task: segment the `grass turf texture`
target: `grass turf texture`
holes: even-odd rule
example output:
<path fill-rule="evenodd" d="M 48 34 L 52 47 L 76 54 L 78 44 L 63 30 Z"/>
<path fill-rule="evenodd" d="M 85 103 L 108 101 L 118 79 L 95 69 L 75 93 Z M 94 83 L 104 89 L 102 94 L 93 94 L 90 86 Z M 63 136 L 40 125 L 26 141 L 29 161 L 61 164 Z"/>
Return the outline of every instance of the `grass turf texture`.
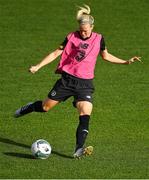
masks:
<path fill-rule="evenodd" d="M 1 102 L 0 115 L 0 178 L 108 178 L 149 178 L 149 106 L 149 80 L 148 76 L 149 64 L 148 45 L 149 47 L 148 31 L 149 23 L 148 19 L 149 15 L 149 2 L 146 0 L 99 0 L 86 1 L 78 0 L 62 0 L 58 1 L 52 0 L 0 0 L 0 84 L 1 82 L 0 91 Z M 94 108 L 90 126 L 90 132 L 86 144 L 94 146 L 94 155 L 78 161 L 71 158 L 73 152 L 75 141 L 75 131 L 78 121 L 78 116 L 76 111 L 71 104 L 72 99 L 55 107 L 52 111 L 45 114 L 39 114 L 33 113 L 18 119 L 13 119 L 13 114 L 16 109 L 30 101 L 34 101 L 38 99 L 44 99 L 56 80 L 60 77 L 54 73 L 58 60 L 44 68 L 34 75 L 27 73 L 29 66 L 37 63 L 52 50 L 58 47 L 68 32 L 76 30 L 77 24 L 75 21 L 75 5 L 82 5 L 82 3 L 90 4 L 95 20 L 95 31 L 100 32 L 104 35 L 107 46 L 110 52 L 122 58 L 127 59 L 135 55 L 142 56 L 144 63 L 136 63 L 128 66 L 118 65 L 103 62 L 99 56 L 96 68 L 96 77 L 94 81 L 96 89 L 94 96 Z M 36 160 L 32 158 L 30 150 L 31 144 L 36 140 L 42 138 L 52 144 L 53 154 L 46 160 Z"/>

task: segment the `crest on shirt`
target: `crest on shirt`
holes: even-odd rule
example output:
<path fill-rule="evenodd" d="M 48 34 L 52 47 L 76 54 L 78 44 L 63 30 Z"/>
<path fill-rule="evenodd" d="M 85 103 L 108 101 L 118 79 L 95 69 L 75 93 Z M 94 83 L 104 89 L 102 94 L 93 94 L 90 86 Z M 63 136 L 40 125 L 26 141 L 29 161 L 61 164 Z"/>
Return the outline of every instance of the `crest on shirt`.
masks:
<path fill-rule="evenodd" d="M 86 54 L 86 49 L 88 48 L 89 44 L 85 43 L 82 43 L 82 41 L 79 45 L 78 51 L 75 57 L 75 59 L 79 62 L 80 62 L 85 58 Z"/>

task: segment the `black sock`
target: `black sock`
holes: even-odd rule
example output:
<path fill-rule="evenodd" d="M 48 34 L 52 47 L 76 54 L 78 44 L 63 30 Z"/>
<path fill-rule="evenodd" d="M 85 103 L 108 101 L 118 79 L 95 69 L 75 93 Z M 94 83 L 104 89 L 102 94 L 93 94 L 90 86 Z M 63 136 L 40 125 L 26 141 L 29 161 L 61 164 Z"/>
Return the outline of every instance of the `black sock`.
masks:
<path fill-rule="evenodd" d="M 37 101 L 32 104 L 33 111 L 38 112 L 47 112 L 45 111 L 44 111 L 42 105 L 42 101 Z"/>
<path fill-rule="evenodd" d="M 79 116 L 79 120 L 80 120 L 76 133 L 76 150 L 83 147 L 84 144 L 89 130 L 89 122 L 90 116 L 88 115 L 81 115 L 83 116 Z"/>
<path fill-rule="evenodd" d="M 27 104 L 29 105 L 24 106 L 21 108 L 21 112 L 19 112 L 23 115 L 33 112 L 33 111 L 38 112 L 45 112 L 42 107 L 42 101 L 37 101 L 31 104 Z"/>

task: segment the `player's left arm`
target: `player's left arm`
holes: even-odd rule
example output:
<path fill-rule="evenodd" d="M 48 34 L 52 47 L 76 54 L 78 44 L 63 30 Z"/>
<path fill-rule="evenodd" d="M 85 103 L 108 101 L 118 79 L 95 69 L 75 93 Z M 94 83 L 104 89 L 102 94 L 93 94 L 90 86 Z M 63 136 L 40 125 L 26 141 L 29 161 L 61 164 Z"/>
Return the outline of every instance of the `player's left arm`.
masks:
<path fill-rule="evenodd" d="M 102 53 L 100 53 L 103 60 L 110 61 L 108 62 L 119 64 L 130 64 L 136 61 L 140 61 L 141 63 L 141 59 L 140 58 L 142 57 L 139 57 L 135 56 L 131 58 L 128 60 L 124 60 L 117 57 L 109 53 L 107 49 L 104 50 L 100 52 Z"/>

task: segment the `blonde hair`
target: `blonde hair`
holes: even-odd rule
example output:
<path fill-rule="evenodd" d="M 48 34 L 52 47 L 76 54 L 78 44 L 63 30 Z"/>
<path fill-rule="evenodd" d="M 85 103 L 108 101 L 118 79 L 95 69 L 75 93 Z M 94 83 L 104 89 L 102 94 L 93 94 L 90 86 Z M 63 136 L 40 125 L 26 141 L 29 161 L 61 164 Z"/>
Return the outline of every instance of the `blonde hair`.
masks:
<path fill-rule="evenodd" d="M 91 11 L 89 6 L 84 4 L 84 7 L 79 7 L 79 10 L 77 12 L 76 18 L 79 24 L 84 24 L 88 23 L 92 25 L 94 24 L 94 20 L 93 16 L 90 15 L 90 13 Z"/>

